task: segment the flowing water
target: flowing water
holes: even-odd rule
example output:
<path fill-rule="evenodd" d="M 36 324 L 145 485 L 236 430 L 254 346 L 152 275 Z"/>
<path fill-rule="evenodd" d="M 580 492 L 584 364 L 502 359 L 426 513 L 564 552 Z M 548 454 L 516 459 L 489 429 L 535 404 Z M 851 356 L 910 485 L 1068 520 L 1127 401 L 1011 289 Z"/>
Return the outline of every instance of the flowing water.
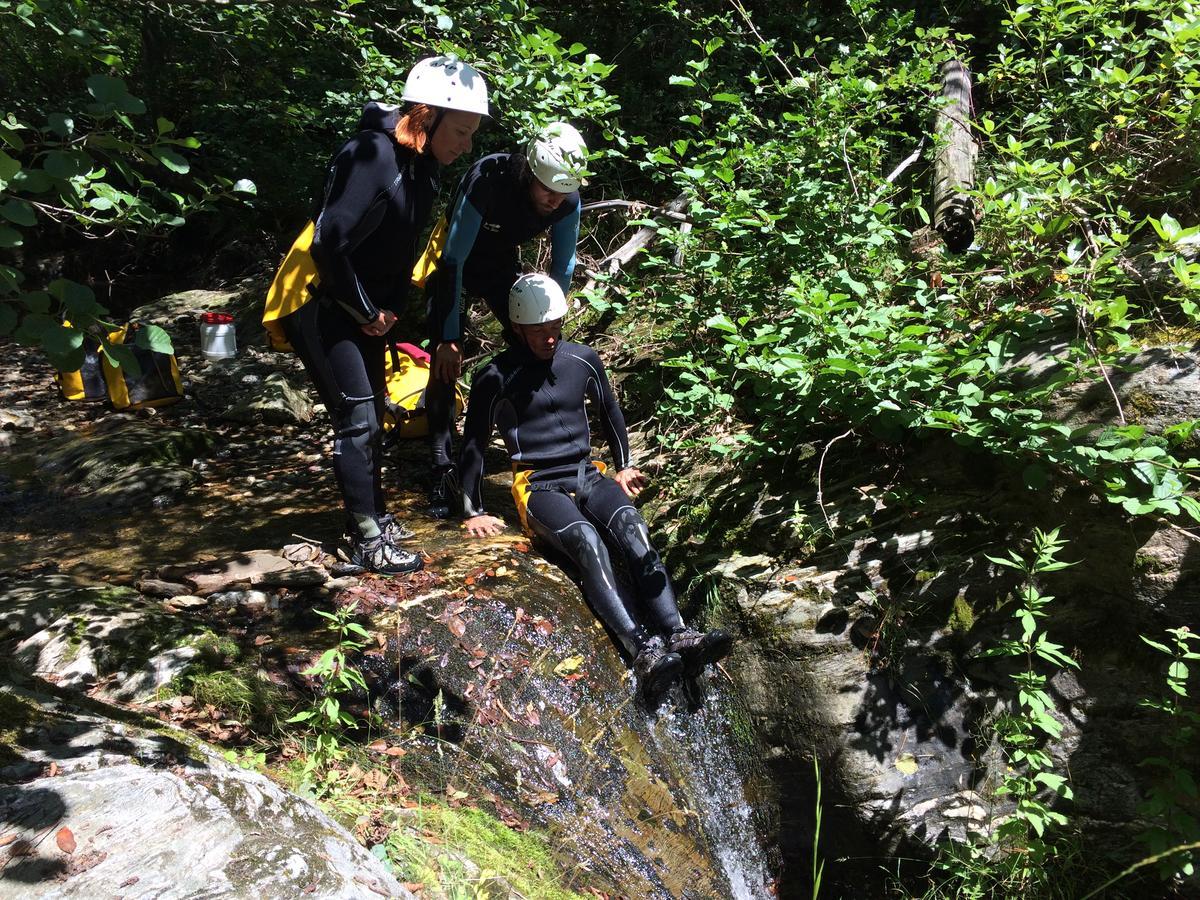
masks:
<path fill-rule="evenodd" d="M 733 730 L 726 714 L 727 700 L 721 688 L 710 688 L 706 704 L 693 713 L 675 706 L 659 717 L 651 733 L 656 744 L 664 755 L 675 759 L 683 773 L 709 844 L 728 882 L 731 895 L 736 900 L 770 900 L 766 887 L 770 878 L 764 852 L 755 830 L 752 810 L 745 797 L 742 778 L 734 757 L 731 741 Z"/>

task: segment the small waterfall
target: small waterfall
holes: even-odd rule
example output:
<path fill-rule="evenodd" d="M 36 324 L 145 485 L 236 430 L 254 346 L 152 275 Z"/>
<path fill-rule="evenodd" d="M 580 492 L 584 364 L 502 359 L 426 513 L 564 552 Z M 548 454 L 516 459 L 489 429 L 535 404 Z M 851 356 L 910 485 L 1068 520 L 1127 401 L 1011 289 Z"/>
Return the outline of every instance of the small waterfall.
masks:
<path fill-rule="evenodd" d="M 691 798 L 710 846 L 728 882 L 732 900 L 770 900 L 767 884 L 770 877 L 763 850 L 753 825 L 752 810 L 745 797 L 741 776 L 736 765 L 730 742 L 732 729 L 724 710 L 725 700 L 722 690 L 710 687 L 703 707 L 692 713 L 680 702 L 665 704 L 652 730 L 657 747 L 678 766 L 679 773 L 690 787 Z"/>

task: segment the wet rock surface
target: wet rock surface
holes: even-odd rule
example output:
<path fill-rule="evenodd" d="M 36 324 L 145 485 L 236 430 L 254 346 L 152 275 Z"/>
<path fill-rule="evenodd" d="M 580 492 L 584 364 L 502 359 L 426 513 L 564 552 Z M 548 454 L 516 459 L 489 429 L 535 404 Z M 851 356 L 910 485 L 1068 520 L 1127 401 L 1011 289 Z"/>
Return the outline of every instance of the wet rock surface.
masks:
<path fill-rule="evenodd" d="M 211 741 L 248 742 L 253 705 L 282 713 L 316 696 L 319 684 L 304 672 L 330 643 L 325 621 L 314 612 L 352 606 L 372 640 L 355 661 L 369 677 L 370 693 L 345 699 L 355 718 L 381 715 L 386 730 L 363 732 L 382 782 L 412 798 L 431 791 L 444 803 L 477 807 L 516 832 L 543 835 L 569 887 L 649 898 L 765 897 L 766 869 L 731 753 L 725 675 L 708 674 L 709 708 L 690 713 L 687 698 L 677 693 L 655 718 L 636 704 L 628 668 L 568 577 L 533 551 L 514 528 L 495 540 L 467 542 L 457 524 L 423 518 L 417 473 L 425 468 L 425 445 L 401 445 L 384 470 L 397 514 L 418 533 L 410 544 L 426 553 L 427 570 L 407 578 L 335 577 L 341 519 L 333 476 L 325 461 L 325 427 L 233 423 L 196 391 L 181 403 L 146 414 L 115 415 L 99 406 L 66 405 L 31 357 L 12 393 L 33 397 L 36 422 L 21 455 L 7 457 L 0 483 L 0 511 L 9 530 L 0 552 L 0 626 L 23 677 L 150 709 Z M 119 506 L 94 501 L 88 471 L 104 486 L 153 465 L 187 474 L 189 484 L 158 503 L 154 488 L 128 492 L 139 501 Z M 235 660 L 239 678 L 262 695 L 235 716 L 199 696 L 206 677 Z M 497 456 L 489 468 L 504 472 L 486 487 L 495 509 L 509 510 L 507 467 Z M 178 340 L 181 367 L 190 383 L 202 366 Z M 187 325 L 187 298 L 154 315 Z M 179 785 L 135 781 L 138 789 L 188 793 Z M 106 872 L 116 863 L 115 851 L 80 840 L 80 847 L 109 854 Z M 291 871 L 291 851 L 279 850 L 269 861 Z"/>
<path fill-rule="evenodd" d="M 1163 694 L 1163 657 L 1147 649 L 1139 633 L 1162 639 L 1163 629 L 1200 622 L 1200 545 L 1171 526 L 1129 522 L 1116 507 L 1071 487 L 1036 494 L 1024 488 L 1019 474 L 945 442 L 905 456 L 902 491 L 896 474 L 850 454 L 824 470 L 825 512 L 840 540 L 830 540 L 821 508 L 794 502 L 794 493 L 700 484 L 682 501 L 658 504 L 668 520 L 704 496 L 716 519 L 731 523 L 740 554 L 706 555 L 678 539 L 668 556 L 678 569 L 688 567 L 721 594 L 726 621 L 745 635 L 734 660 L 745 708 L 768 763 L 763 808 L 774 808 L 783 859 L 805 860 L 812 851 L 813 756 L 820 762 L 826 826 L 836 832 L 839 851 L 854 859 L 929 855 L 940 839 L 988 833 L 1010 808 L 994 795 L 1005 767 L 990 724 L 1012 693 L 1012 662 L 982 658 L 981 651 L 1016 633 L 1007 599 L 1016 579 L 986 558 L 1021 546 L 1034 527 L 1061 527 L 1068 544 L 1060 557 L 1078 564 L 1041 579 L 1055 599 L 1048 635 L 1081 663 L 1079 672 L 1064 669 L 1049 683 L 1062 736 L 1051 744 L 1059 772 L 1069 773 L 1075 799 L 1066 809 L 1089 851 L 1133 862 L 1139 847 L 1134 838 L 1146 825 L 1139 811 L 1154 778 L 1142 761 L 1159 753 L 1174 725 L 1137 702 Z M 851 896 L 874 896 L 883 889 L 833 865 L 827 874 Z"/>
<path fill-rule="evenodd" d="M 9 687 L 0 689 L 7 727 L 16 733 L 14 745 L 5 745 L 0 774 L 0 812 L 6 839 L 0 897 L 127 897 L 254 896 L 283 900 L 308 895 L 339 898 L 412 897 L 350 834 L 310 803 L 288 793 L 259 774 L 232 765 L 183 734 L 99 703 L 84 708 L 62 697 Z"/>

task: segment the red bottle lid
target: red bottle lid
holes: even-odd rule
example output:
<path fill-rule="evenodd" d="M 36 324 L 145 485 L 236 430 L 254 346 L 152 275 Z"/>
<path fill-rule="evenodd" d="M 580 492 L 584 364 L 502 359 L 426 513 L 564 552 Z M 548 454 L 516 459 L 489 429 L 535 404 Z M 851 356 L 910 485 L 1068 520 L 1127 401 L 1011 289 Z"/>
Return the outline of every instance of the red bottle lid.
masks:
<path fill-rule="evenodd" d="M 206 312 L 201 314 L 201 324 L 231 324 L 235 321 L 232 315 L 225 313 Z"/>

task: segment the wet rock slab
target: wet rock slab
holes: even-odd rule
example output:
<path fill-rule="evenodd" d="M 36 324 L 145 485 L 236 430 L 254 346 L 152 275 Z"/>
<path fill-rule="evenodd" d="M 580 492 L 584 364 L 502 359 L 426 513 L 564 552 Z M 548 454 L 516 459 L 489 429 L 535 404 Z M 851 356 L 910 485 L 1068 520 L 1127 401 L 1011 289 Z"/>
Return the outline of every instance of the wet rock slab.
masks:
<path fill-rule="evenodd" d="M 303 896 L 347 898 L 412 897 L 350 834 L 309 803 L 286 792 L 261 775 L 237 767 L 164 727 L 146 728 L 113 709 L 118 721 L 49 697 L 0 691 L 0 704 L 8 713 L 9 727 L 19 728 L 17 753 L 6 753 L 0 772 L 0 812 L 11 840 L 0 849 L 6 861 L 0 883 L 0 898 L 85 898 L 121 896 L 126 898 L 257 897 L 287 900 Z"/>

